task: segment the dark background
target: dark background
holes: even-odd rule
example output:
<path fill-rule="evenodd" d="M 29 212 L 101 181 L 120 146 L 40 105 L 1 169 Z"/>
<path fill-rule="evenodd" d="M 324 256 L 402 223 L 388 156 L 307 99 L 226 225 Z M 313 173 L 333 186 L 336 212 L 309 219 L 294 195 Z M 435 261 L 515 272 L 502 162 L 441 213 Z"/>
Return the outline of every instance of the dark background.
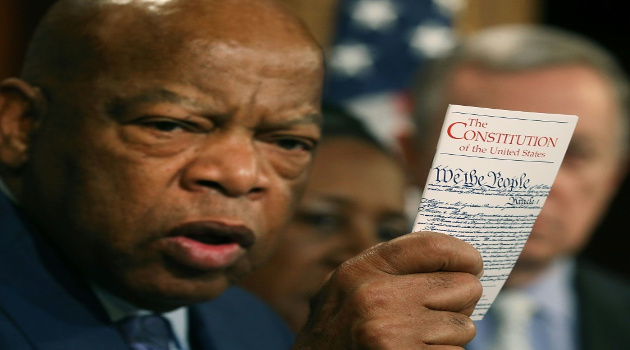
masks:
<path fill-rule="evenodd" d="M 610 50 L 617 56 L 626 72 L 630 74 L 630 18 L 628 18 L 627 1 L 605 0 L 582 2 L 567 0 L 547 0 L 542 3 L 542 22 L 578 32 L 591 38 Z M 600 226 L 582 255 L 608 268 L 620 272 L 630 279 L 630 231 L 627 225 L 630 214 L 630 180 L 626 179 L 622 188 L 615 199 L 606 217 Z"/>

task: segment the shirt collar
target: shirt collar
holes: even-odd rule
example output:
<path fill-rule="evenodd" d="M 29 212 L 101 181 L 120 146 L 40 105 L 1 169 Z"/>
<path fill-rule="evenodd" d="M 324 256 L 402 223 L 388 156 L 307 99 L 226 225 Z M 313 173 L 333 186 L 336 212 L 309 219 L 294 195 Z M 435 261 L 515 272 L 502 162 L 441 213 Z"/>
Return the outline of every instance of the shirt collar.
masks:
<path fill-rule="evenodd" d="M 548 311 L 550 317 L 569 318 L 573 318 L 577 303 L 575 292 L 571 289 L 573 276 L 575 269 L 575 260 L 567 258 L 561 258 L 556 260 L 550 268 L 539 278 L 525 289 L 525 292 L 534 298 L 536 302 L 540 305 L 542 310 Z"/>
<path fill-rule="evenodd" d="M 111 321 L 115 323 L 127 317 L 145 315 L 153 313 L 152 311 L 141 309 L 115 296 L 92 282 L 91 286 L 104 308 Z M 168 319 L 179 342 L 183 348 L 187 350 L 188 318 L 187 308 L 182 307 L 172 311 L 161 314 Z"/>

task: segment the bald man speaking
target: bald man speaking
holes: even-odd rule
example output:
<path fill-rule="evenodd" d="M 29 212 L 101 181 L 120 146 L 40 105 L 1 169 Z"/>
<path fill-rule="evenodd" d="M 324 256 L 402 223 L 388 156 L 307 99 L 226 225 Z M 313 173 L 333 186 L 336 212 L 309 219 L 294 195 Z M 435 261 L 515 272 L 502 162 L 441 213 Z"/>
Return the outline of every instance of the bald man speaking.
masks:
<path fill-rule="evenodd" d="M 482 291 L 478 279 L 483 267 L 478 252 L 462 241 L 436 233 L 415 233 L 372 248 L 341 266 L 314 297 L 310 320 L 295 341 L 268 307 L 230 284 L 265 261 L 271 253 L 308 177 L 309 166 L 320 135 L 320 99 L 323 69 L 322 52 L 302 23 L 286 8 L 269 0 L 60 0 L 44 18 L 33 39 L 20 77 L 7 79 L 0 84 L 0 349 L 176 349 L 180 350 L 231 349 L 405 349 L 444 344 L 440 349 L 457 349 L 472 339 L 476 330 L 469 317 Z"/>

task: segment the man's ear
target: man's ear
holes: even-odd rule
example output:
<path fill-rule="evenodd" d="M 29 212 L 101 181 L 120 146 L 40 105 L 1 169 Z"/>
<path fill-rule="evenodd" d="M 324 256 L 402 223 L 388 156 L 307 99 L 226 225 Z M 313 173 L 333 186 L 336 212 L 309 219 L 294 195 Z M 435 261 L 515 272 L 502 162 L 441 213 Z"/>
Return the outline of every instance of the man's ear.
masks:
<path fill-rule="evenodd" d="M 19 168 L 25 163 L 28 157 L 28 149 L 33 131 L 37 128 L 45 114 L 46 105 L 46 101 L 42 93 L 39 88 L 32 86 L 22 80 L 14 78 L 10 78 L 0 83 L 0 163 L 10 168 Z"/>

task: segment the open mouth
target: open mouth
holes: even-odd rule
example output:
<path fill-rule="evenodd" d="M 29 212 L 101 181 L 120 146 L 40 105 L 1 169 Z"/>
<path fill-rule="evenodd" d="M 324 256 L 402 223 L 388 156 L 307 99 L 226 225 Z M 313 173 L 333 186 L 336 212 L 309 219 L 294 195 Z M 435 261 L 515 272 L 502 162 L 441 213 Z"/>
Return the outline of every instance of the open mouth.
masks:
<path fill-rule="evenodd" d="M 186 237 L 205 244 L 213 245 L 217 245 L 234 243 L 236 241 L 231 237 L 222 237 L 203 235 L 186 235 Z"/>
<path fill-rule="evenodd" d="M 243 248 L 248 248 L 254 243 L 255 237 L 253 232 L 248 228 L 244 226 L 232 226 L 214 222 L 196 222 L 183 225 L 176 228 L 170 232 L 169 236 L 183 236 L 201 243 L 211 245 L 220 245 L 236 243 Z"/>
<path fill-rule="evenodd" d="M 206 221 L 184 224 L 170 231 L 168 236 L 164 238 L 163 252 L 173 260 L 186 266 L 202 270 L 225 269 L 232 265 L 245 254 L 246 249 L 254 244 L 255 238 L 253 231 L 244 226 L 233 226 L 215 222 Z"/>

